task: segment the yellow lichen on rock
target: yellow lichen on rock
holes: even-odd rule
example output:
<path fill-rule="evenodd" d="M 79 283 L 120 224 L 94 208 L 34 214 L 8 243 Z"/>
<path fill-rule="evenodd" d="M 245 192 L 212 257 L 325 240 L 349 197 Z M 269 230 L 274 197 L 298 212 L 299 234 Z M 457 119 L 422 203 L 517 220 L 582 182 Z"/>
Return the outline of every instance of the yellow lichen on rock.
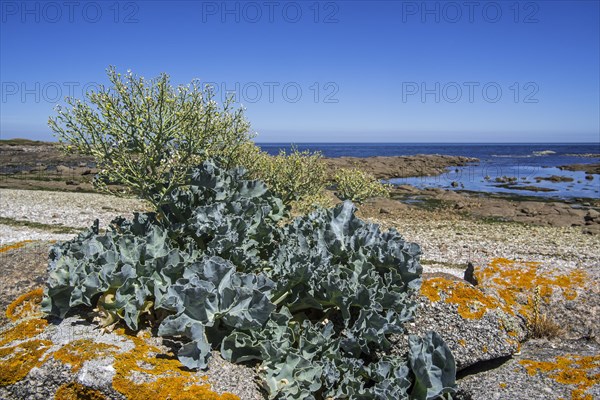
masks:
<path fill-rule="evenodd" d="M 34 242 L 31 240 L 25 240 L 20 242 L 19 242 L 8 245 L 7 245 L 0 247 L 0 253 L 6 252 L 12 250 L 18 249 L 24 246 L 29 243 Z"/>
<path fill-rule="evenodd" d="M 458 313 L 465 319 L 481 319 L 489 309 L 502 309 L 503 305 L 499 301 L 492 297 L 485 294 L 477 288 L 465 282 L 447 279 L 442 277 L 434 277 L 436 278 L 426 279 L 422 284 L 420 293 L 428 298 L 432 301 L 439 301 L 443 298 L 446 303 L 455 304 L 458 306 Z"/>
<path fill-rule="evenodd" d="M 119 349 L 117 346 L 101 343 L 97 343 L 88 339 L 80 339 L 71 342 L 65 345 L 53 353 L 53 358 L 65 364 L 69 364 L 73 373 L 77 372 L 83 365 L 86 361 L 109 356 L 114 356 Z"/>
<path fill-rule="evenodd" d="M 72 382 L 60 386 L 55 394 L 55 400 L 106 400 L 106 396 L 105 396 L 99 391 L 80 384 L 76 382 Z"/>
<path fill-rule="evenodd" d="M 17 382 L 23 379 L 29 372 L 32 368 L 40 366 L 45 360 L 45 354 L 53 342 L 45 340 L 30 340 L 44 330 L 48 324 L 46 320 L 38 318 L 30 318 L 15 324 L 0 332 L 0 386 L 6 386 Z M 7 316 L 12 319 L 16 319 L 23 314 L 29 314 L 35 307 L 30 303 L 35 303 L 35 295 L 29 293 L 14 301 L 9 307 L 13 311 L 7 312 Z M 15 345 L 10 346 L 13 342 L 21 342 Z M 19 312 L 15 313 L 18 308 Z M 18 306 L 25 304 L 25 306 Z"/>
<path fill-rule="evenodd" d="M 491 261 L 487 268 L 475 268 L 475 276 L 481 287 L 495 291 L 503 303 L 508 307 L 507 311 L 527 316 L 531 313 L 533 302 L 532 295 L 537 287 L 542 300 L 547 303 L 555 290 L 559 289 L 566 300 L 574 300 L 577 296 L 576 288 L 582 288 L 586 281 L 587 275 L 581 268 L 566 274 L 556 274 L 551 271 L 544 272 L 540 271 L 540 263 L 532 262 L 521 262 L 502 258 L 498 258 Z M 519 301 L 519 296 L 527 296 L 527 305 Z"/>
<path fill-rule="evenodd" d="M 20 381 L 27 375 L 32 368 L 38 367 L 44 363 L 46 359 L 45 354 L 52 344 L 52 342 L 47 340 L 29 340 L 12 347 L 6 347 L 0 348 L 0 386 L 7 386 Z"/>
<path fill-rule="evenodd" d="M 582 288 L 586 280 L 587 274 L 581 270 L 575 270 L 567 274 L 542 273 L 539 269 L 539 263 L 514 261 L 501 258 L 492 261 L 487 267 L 475 269 L 475 275 L 479 286 L 473 286 L 466 282 L 439 277 L 427 278 L 421 286 L 420 293 L 431 301 L 436 302 L 441 300 L 458 306 L 458 312 L 464 319 L 481 319 L 489 309 L 499 309 L 511 315 L 519 314 L 529 318 L 535 308 L 533 295 L 536 290 L 541 300 L 547 304 L 555 290 L 560 289 L 564 299 L 573 301 L 577 296 L 576 289 Z"/>
<path fill-rule="evenodd" d="M 25 340 L 33 337 L 42 332 L 48 324 L 48 323 L 45 319 L 29 319 L 21 322 L 0 333 L 0 347 L 18 340 Z"/>
<path fill-rule="evenodd" d="M 538 373 L 546 374 L 557 382 L 567 385 L 573 385 L 577 387 L 571 393 L 572 400 L 592 400 L 592 396 L 585 391 L 595 385 L 600 385 L 600 355 L 585 356 L 574 354 L 567 354 L 556 358 L 555 362 L 549 362 L 530 360 L 523 360 L 519 362 L 526 368 L 528 374 L 532 376 Z"/>
<path fill-rule="evenodd" d="M 7 386 L 23 380 L 32 368 L 41 366 L 51 356 L 56 360 L 70 366 L 73 373 L 77 372 L 86 361 L 109 356 L 114 357 L 114 366 L 116 373 L 112 383 L 113 388 L 130 400 L 156 398 L 176 400 L 193 399 L 220 400 L 239 400 L 239 397 L 229 393 L 219 394 L 213 391 L 208 383 L 196 373 L 185 369 L 179 361 L 171 354 L 166 355 L 157 347 L 147 343 L 148 335 L 130 336 L 122 329 L 114 332 L 134 342 L 134 349 L 122 353 L 118 346 L 96 342 L 91 339 L 81 339 L 70 342 L 51 353 L 52 341 L 35 339 L 49 325 L 45 319 L 30 317 L 39 313 L 39 304 L 42 295 L 41 288 L 21 296 L 10 305 L 6 314 L 14 323 L 11 327 L 0 332 L 0 386 Z M 94 400 L 105 399 L 101 393 L 79 384 L 72 383 L 62 386 L 56 394 L 56 399 L 89 399 Z"/>
<path fill-rule="evenodd" d="M 239 397 L 229 393 L 219 394 L 212 391 L 210 385 L 206 383 L 194 372 L 184 369 L 183 365 L 175 358 L 155 357 L 162 352 L 157 347 L 147 344 L 143 338 L 130 336 L 135 345 L 135 349 L 115 356 L 114 366 L 117 373 L 113 379 L 113 388 L 130 400 L 145 400 L 151 398 L 156 398 L 176 400 L 198 399 L 213 400 L 239 400 Z M 134 374 L 143 378 L 141 383 L 135 383 L 132 379 Z M 116 332 L 122 336 L 125 332 L 121 329 Z"/>
<path fill-rule="evenodd" d="M 14 321 L 27 317 L 36 316 L 41 317 L 42 315 L 40 307 L 43 295 L 43 288 L 37 288 L 20 296 L 7 306 L 5 314 L 9 320 Z"/>

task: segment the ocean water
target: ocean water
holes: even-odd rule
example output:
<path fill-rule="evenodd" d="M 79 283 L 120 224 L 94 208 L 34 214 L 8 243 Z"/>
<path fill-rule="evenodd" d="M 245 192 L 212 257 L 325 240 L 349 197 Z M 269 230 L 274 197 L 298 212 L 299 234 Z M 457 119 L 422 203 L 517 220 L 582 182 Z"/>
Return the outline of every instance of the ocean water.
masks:
<path fill-rule="evenodd" d="M 600 143 L 574 144 L 426 144 L 412 143 L 408 144 L 386 143 L 304 143 L 295 145 L 300 150 L 321 151 L 325 157 L 335 157 L 350 156 L 354 157 L 393 156 L 424 154 L 440 154 L 473 157 L 478 158 L 481 162 L 463 167 L 449 168 L 444 174 L 433 177 L 419 177 L 390 179 L 389 184 L 409 184 L 420 188 L 435 187 L 456 190 L 465 190 L 483 192 L 505 193 L 565 199 L 570 198 L 600 198 L 600 175 L 594 174 L 592 180 L 587 179 L 584 172 L 559 170 L 559 166 L 573 164 L 588 164 L 600 162 Z M 263 143 L 258 145 L 270 154 L 276 154 L 282 149 L 289 151 L 292 145 L 284 143 Z M 536 178 L 549 177 L 553 175 L 573 179 L 569 182 L 553 182 Z M 495 181 L 504 177 L 516 178 L 509 188 L 503 187 L 503 183 Z M 581 157 L 586 154 L 595 154 L 597 157 Z M 531 191 L 532 187 L 547 191 Z"/>

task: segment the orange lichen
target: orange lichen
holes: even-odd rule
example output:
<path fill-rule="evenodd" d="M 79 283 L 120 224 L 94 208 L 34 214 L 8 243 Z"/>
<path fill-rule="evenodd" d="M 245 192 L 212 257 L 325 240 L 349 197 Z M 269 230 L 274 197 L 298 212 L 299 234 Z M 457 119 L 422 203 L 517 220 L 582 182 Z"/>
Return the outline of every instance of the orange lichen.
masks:
<path fill-rule="evenodd" d="M 560 289 L 564 298 L 568 300 L 574 300 L 577 296 L 576 288 L 581 288 L 586 281 L 587 275 L 582 269 L 575 270 L 567 274 L 554 274 L 550 271 L 545 273 L 539 271 L 540 263 L 532 262 L 520 262 L 501 258 L 491 260 L 489 265 L 484 268 L 476 268 L 475 273 L 476 278 L 482 287 L 496 291 L 504 304 L 514 313 L 518 313 L 525 316 L 529 315 L 532 306 L 530 297 L 536 287 L 539 287 L 539 292 L 542 300 L 547 303 L 556 289 Z M 528 305 L 523 305 L 518 300 L 518 296 L 525 294 L 528 298 Z"/>
<path fill-rule="evenodd" d="M 567 385 L 573 385 L 577 387 L 571 393 L 571 400 L 583 400 L 592 399 L 592 396 L 586 393 L 587 389 L 595 385 L 600 385 L 600 355 L 588 356 L 584 356 L 573 354 L 568 354 L 556 358 L 555 362 L 547 362 L 531 360 L 522 360 L 520 362 L 531 376 L 541 373 L 546 374 L 557 382 Z"/>
<path fill-rule="evenodd" d="M 502 308 L 502 304 L 492 297 L 486 295 L 479 289 L 465 282 L 451 280 L 441 277 L 435 277 L 424 281 L 421 287 L 421 294 L 427 297 L 432 301 L 440 301 L 443 293 L 445 303 L 456 304 L 458 307 L 458 312 L 464 319 L 481 319 L 488 309 L 498 308 Z"/>
<path fill-rule="evenodd" d="M 534 290 L 538 293 L 540 301 L 548 303 L 555 290 L 560 289 L 564 298 L 571 301 L 577 297 L 577 288 L 581 288 L 586 280 L 587 274 L 582 270 L 575 270 L 567 274 L 540 273 L 539 268 L 539 263 L 527 262 L 519 262 L 500 258 L 492 261 L 486 268 L 475 268 L 475 275 L 480 285 L 476 287 L 465 282 L 438 277 L 426 279 L 421 286 L 420 293 L 433 302 L 444 300 L 444 302 L 458 305 L 458 312 L 464 319 L 479 319 L 490 309 L 500 309 L 511 315 L 519 314 L 529 318 L 536 307 L 533 296 Z"/>
<path fill-rule="evenodd" d="M 193 372 L 184 369 L 181 363 L 176 358 L 159 358 L 154 356 L 161 351 L 157 347 L 147 344 L 143 338 L 135 337 L 129 337 L 135 343 L 135 350 L 116 355 L 114 365 L 116 372 L 113 382 L 113 388 L 122 394 L 130 400 L 145 400 L 149 398 L 161 398 L 175 400 L 199 399 L 214 400 L 239 400 L 239 397 L 229 393 L 219 394 L 212 391 L 208 383 L 203 383 L 203 379 Z M 144 382 L 136 383 L 131 379 L 132 373 L 144 376 Z M 123 334 L 125 333 L 121 330 L 116 333 Z"/>
<path fill-rule="evenodd" d="M 70 365 L 73 372 L 77 372 L 84 365 L 85 361 L 108 356 L 113 356 L 119 348 L 116 346 L 103 343 L 98 343 L 85 339 L 79 339 L 69 343 L 53 353 L 53 358 L 63 363 Z"/>
<path fill-rule="evenodd" d="M 40 366 L 44 361 L 43 357 L 49 347 L 52 343 L 46 340 L 29 340 L 44 330 L 48 323 L 43 319 L 29 319 L 23 321 L 0 333 L 0 386 L 4 386 L 12 384 L 19 381 L 25 377 L 33 367 Z M 16 341 L 24 341 L 14 346 L 4 347 Z"/>
<path fill-rule="evenodd" d="M 1 333 L 0 334 L 0 346 L 3 346 L 17 340 L 24 340 L 35 336 L 43 331 L 48 324 L 47 320 L 41 319 L 30 319 L 22 322 Z"/>
<path fill-rule="evenodd" d="M 0 348 L 0 386 L 5 386 L 13 384 L 23 379 L 29 372 L 32 368 L 40 366 L 45 360 L 44 355 L 52 344 L 52 342 L 47 340 L 31 340 L 22 343 L 16 346 Z"/>
<path fill-rule="evenodd" d="M 22 318 L 32 316 L 41 316 L 40 304 L 43 296 L 43 288 L 37 288 L 20 296 L 11 303 L 8 306 L 5 313 L 6 317 L 12 321 L 15 321 Z"/>
<path fill-rule="evenodd" d="M 121 329 L 115 332 L 133 341 L 135 349 L 120 354 L 118 346 L 81 339 L 68 343 L 53 353 L 49 352 L 53 342 L 46 340 L 30 340 L 43 331 L 48 323 L 42 319 L 28 319 L 1 333 L 0 338 L 0 346 L 4 346 L 15 341 L 26 340 L 12 347 L 1 347 L 0 348 L 0 386 L 11 385 L 23 379 L 32 368 L 41 366 L 51 355 L 56 360 L 69 365 L 74 373 L 78 371 L 86 361 L 107 356 L 113 356 L 116 374 L 112 382 L 113 388 L 131 400 L 154 398 L 161 398 L 175 400 L 199 399 L 212 400 L 239 400 L 239 397 L 229 393 L 219 394 L 212 391 L 205 378 L 192 371 L 186 370 L 180 362 L 170 354 L 165 355 L 159 348 L 147 343 L 148 335 L 129 336 Z M 71 384 L 62 386 L 56 395 L 58 399 L 87 399 L 96 400 L 104 398 L 101 393 L 80 385 Z M 142 381 L 135 384 L 134 376 Z"/>
<path fill-rule="evenodd" d="M 55 394 L 55 400 L 104 400 L 107 398 L 99 391 L 80 384 L 76 382 L 72 382 L 70 383 L 61 385 L 58 389 Z"/>
<path fill-rule="evenodd" d="M 18 249 L 24 246 L 29 243 L 34 242 L 31 240 L 23 240 L 25 241 L 18 242 L 13 244 L 7 245 L 0 247 L 0 253 L 3 253 L 12 250 Z"/>
<path fill-rule="evenodd" d="M 149 335 L 127 336 L 136 345 L 133 350 L 121 353 L 117 346 L 82 339 L 73 341 L 61 347 L 53 353 L 48 352 L 53 343 L 47 340 L 30 340 L 47 328 L 48 322 L 40 318 L 29 318 L 0 333 L 0 386 L 11 385 L 23 379 L 32 368 L 41 366 L 51 354 L 55 360 L 70 365 L 72 372 L 77 372 L 86 361 L 107 356 L 113 356 L 116 374 L 113 380 L 113 388 L 131 400 L 154 398 L 161 398 L 175 400 L 197 399 L 214 400 L 239 400 L 239 397 L 229 393 L 220 394 L 213 392 L 205 377 L 183 368 L 182 364 L 169 353 L 166 358 L 160 349 L 145 342 Z M 13 321 L 39 313 L 39 306 L 43 293 L 41 288 L 18 297 L 6 310 L 7 317 Z M 96 400 L 105 398 L 101 393 L 74 383 L 62 386 L 56 394 L 56 399 L 87 399 Z M 134 383 L 132 374 L 141 379 L 143 383 Z M 15 341 L 24 341 L 12 347 L 4 347 Z M 124 330 L 120 329 L 116 334 L 125 335 Z"/>
<path fill-rule="evenodd" d="M 508 386 L 506 383 L 499 383 L 499 386 L 504 389 L 505 388 Z"/>

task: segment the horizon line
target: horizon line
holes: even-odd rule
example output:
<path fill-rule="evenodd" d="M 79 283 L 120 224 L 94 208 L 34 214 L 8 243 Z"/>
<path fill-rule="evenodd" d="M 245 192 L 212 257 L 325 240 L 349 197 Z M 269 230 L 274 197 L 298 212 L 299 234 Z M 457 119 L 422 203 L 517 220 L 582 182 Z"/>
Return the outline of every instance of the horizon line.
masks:
<path fill-rule="evenodd" d="M 426 144 L 479 144 L 483 145 L 502 144 L 527 145 L 527 144 L 538 145 L 546 144 L 547 145 L 571 145 L 578 144 L 582 145 L 595 144 L 600 145 L 600 138 L 598 141 L 588 142 L 575 141 L 571 142 L 560 141 L 554 142 L 512 141 L 498 141 L 482 142 L 460 141 L 431 141 L 421 142 L 411 141 L 407 142 L 383 141 L 374 141 L 370 142 L 358 141 L 311 141 L 305 142 L 293 141 L 252 141 L 258 145 L 262 144 L 279 145 L 292 145 L 296 144 L 300 145 L 327 144 L 333 145 L 342 144 L 392 144 L 396 145 L 417 144 L 425 145 Z M 10 138 L 1 138 L 0 142 L 14 140 L 25 140 L 35 142 L 58 143 L 58 140 L 44 140 L 32 139 L 21 137 L 12 137 Z"/>

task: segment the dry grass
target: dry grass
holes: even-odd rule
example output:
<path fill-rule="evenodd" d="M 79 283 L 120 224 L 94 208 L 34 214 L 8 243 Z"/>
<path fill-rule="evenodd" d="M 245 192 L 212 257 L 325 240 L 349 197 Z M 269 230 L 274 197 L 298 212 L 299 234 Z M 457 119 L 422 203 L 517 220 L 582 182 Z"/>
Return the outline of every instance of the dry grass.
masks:
<path fill-rule="evenodd" d="M 545 313 L 540 312 L 541 299 L 540 290 L 540 286 L 536 286 L 533 301 L 533 308 L 532 313 L 527 323 L 528 335 L 531 338 L 546 338 L 550 339 L 561 335 L 564 329 Z"/>

